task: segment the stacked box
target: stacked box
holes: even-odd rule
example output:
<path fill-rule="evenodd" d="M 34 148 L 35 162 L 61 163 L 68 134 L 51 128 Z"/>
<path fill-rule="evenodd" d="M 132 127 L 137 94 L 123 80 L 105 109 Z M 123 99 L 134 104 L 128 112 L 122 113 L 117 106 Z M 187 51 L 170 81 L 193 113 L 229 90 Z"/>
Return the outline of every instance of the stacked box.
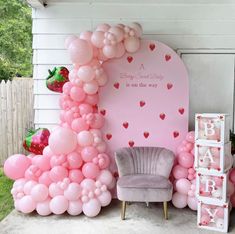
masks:
<path fill-rule="evenodd" d="M 228 184 L 228 174 L 233 162 L 231 154 L 231 143 L 229 140 L 229 115 L 225 114 L 196 114 L 195 121 L 195 161 L 194 166 L 197 172 L 196 181 L 196 195 L 199 201 L 198 206 L 198 227 L 206 229 L 224 232 L 228 232 L 229 216 L 229 198 L 227 190 Z"/>

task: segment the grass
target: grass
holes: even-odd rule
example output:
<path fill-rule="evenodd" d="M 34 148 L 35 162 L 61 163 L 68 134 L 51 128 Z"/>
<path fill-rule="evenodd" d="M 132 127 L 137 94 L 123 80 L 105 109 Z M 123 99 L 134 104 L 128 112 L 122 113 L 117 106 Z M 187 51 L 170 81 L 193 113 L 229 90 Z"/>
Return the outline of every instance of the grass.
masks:
<path fill-rule="evenodd" d="M 9 179 L 5 176 L 2 168 L 0 168 L 0 221 L 10 213 L 14 207 L 12 196 L 10 192 L 12 187 L 13 181 Z"/>

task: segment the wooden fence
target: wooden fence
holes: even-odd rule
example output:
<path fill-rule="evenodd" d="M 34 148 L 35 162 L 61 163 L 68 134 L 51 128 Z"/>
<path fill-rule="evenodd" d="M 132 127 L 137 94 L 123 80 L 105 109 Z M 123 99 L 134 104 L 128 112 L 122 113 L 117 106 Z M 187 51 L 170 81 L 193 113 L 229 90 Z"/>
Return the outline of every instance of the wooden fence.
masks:
<path fill-rule="evenodd" d="M 17 153 L 26 153 L 23 148 L 22 143 L 28 129 L 33 127 L 34 114 L 33 105 L 33 78 L 17 78 L 7 82 L 2 81 L 0 84 L 0 166 L 2 166 L 5 160 L 11 155 Z"/>

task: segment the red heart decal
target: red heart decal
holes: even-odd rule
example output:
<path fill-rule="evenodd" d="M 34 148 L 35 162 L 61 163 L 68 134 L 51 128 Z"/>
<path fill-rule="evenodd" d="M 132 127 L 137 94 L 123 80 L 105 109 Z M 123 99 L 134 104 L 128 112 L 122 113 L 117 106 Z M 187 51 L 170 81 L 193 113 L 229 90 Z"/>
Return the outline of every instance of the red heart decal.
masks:
<path fill-rule="evenodd" d="M 164 120 L 166 116 L 164 113 L 162 113 L 158 116 L 163 120 Z"/>
<path fill-rule="evenodd" d="M 169 83 L 167 85 L 167 89 L 170 90 L 173 86 L 173 84 Z"/>
<path fill-rule="evenodd" d="M 130 147 L 133 147 L 134 145 L 134 141 L 129 141 L 128 143 Z"/>
<path fill-rule="evenodd" d="M 129 123 L 128 122 L 124 122 L 123 125 L 123 127 L 127 129 L 129 125 Z"/>
<path fill-rule="evenodd" d="M 179 132 L 178 131 L 174 131 L 173 134 L 174 138 L 177 138 L 179 136 Z"/>
<path fill-rule="evenodd" d="M 139 103 L 140 107 L 143 107 L 145 105 L 145 101 L 140 101 Z"/>
<path fill-rule="evenodd" d="M 106 113 L 106 110 L 102 109 L 101 111 L 100 109 L 100 115 L 101 113 L 104 117 Z"/>
<path fill-rule="evenodd" d="M 181 115 L 185 114 L 184 113 L 184 108 L 179 108 L 178 110 Z"/>
<path fill-rule="evenodd" d="M 107 141 L 108 139 L 109 141 L 112 137 L 112 134 L 106 134 Z"/>
<path fill-rule="evenodd" d="M 171 59 L 171 55 L 167 54 L 165 56 L 165 60 L 168 61 Z"/>
<path fill-rule="evenodd" d="M 150 44 L 149 47 L 152 52 L 155 48 L 156 47 L 155 44 Z"/>
<path fill-rule="evenodd" d="M 116 84 L 115 82 L 113 86 L 117 89 L 119 89 L 119 83 L 117 81 Z"/>
<path fill-rule="evenodd" d="M 143 134 L 145 138 L 148 138 L 149 136 L 149 132 L 144 132 Z"/>
<path fill-rule="evenodd" d="M 127 60 L 130 64 L 133 60 L 133 57 L 132 56 L 129 56 L 128 55 Z"/>

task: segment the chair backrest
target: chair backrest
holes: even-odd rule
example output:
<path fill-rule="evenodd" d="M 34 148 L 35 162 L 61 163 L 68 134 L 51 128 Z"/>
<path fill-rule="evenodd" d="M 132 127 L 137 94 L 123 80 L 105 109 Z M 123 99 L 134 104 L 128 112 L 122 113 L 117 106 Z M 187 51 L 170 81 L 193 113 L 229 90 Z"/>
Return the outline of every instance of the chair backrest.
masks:
<path fill-rule="evenodd" d="M 119 175 L 120 176 L 135 174 L 143 174 L 160 175 L 169 178 L 170 173 L 172 169 L 175 157 L 173 152 L 167 149 L 158 147 L 134 147 L 130 148 L 122 148 L 115 152 L 115 158 L 118 169 Z"/>

